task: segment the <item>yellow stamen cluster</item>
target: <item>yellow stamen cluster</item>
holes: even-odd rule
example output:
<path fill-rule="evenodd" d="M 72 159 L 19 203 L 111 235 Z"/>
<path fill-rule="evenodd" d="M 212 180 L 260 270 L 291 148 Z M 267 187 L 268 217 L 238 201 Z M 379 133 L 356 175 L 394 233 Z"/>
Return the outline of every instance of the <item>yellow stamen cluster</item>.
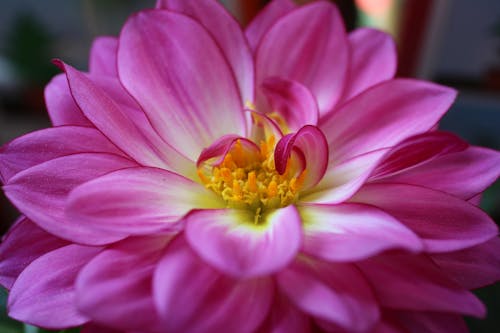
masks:
<path fill-rule="evenodd" d="M 234 144 L 230 152 L 226 154 L 222 163 L 213 167 L 210 174 L 203 173 L 201 167 L 198 171 L 200 178 L 206 187 L 218 194 L 226 201 L 228 207 L 239 208 L 250 208 L 256 212 L 256 221 L 258 221 L 260 213 L 267 209 L 287 206 L 296 201 L 305 176 L 305 171 L 295 178 L 289 166 L 281 176 L 275 169 L 274 160 L 274 152 L 275 140 L 274 136 L 270 136 L 267 140 L 260 143 L 258 152 L 253 154 L 245 151 L 239 140 Z"/>

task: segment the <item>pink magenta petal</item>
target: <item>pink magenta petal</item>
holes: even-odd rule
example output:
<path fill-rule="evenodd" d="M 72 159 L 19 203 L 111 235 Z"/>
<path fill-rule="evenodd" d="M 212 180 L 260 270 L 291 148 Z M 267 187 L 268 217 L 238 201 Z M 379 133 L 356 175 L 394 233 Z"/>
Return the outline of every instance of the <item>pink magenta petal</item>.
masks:
<path fill-rule="evenodd" d="M 32 261 L 49 252 L 68 244 L 67 242 L 51 235 L 41 229 L 25 217 L 22 217 L 9 231 L 4 237 L 0 245 L 0 284 L 7 289 L 11 288 L 15 280 L 19 275 Z"/>
<path fill-rule="evenodd" d="M 136 164 L 124 158 L 115 155 L 107 154 L 88 153 L 70 155 L 54 159 L 35 166 L 17 174 L 4 186 L 6 195 L 20 211 L 43 229 L 56 236 L 85 244 L 103 244 L 123 238 L 121 234 L 100 231 L 87 227 L 79 222 L 67 218 L 65 214 L 66 202 L 69 192 L 82 183 L 116 170 L 136 166 Z"/>
<path fill-rule="evenodd" d="M 66 72 L 72 93 L 77 103 L 84 113 L 100 131 L 104 133 L 108 138 L 122 150 L 139 163 L 147 166 L 151 166 L 174 169 L 182 169 L 185 164 L 185 158 L 172 148 L 164 144 L 160 146 L 155 145 L 153 141 L 148 140 L 148 136 L 142 132 L 138 126 L 127 114 L 125 109 L 119 106 L 115 100 L 111 96 L 121 95 L 121 92 L 116 92 L 112 95 L 102 89 L 92 80 L 70 66 L 59 62 L 59 64 Z"/>
<path fill-rule="evenodd" d="M 396 49 L 394 41 L 390 35 L 378 30 L 367 28 L 361 28 L 355 30 L 349 34 L 348 39 L 349 47 L 351 55 L 349 68 L 347 82 L 342 98 L 345 100 L 349 99 L 370 87 L 376 84 L 394 77 L 397 65 L 397 58 Z"/>
<path fill-rule="evenodd" d="M 464 320 L 461 316 L 452 314 L 442 313 L 406 311 L 394 311 L 393 314 L 405 329 L 405 332 L 412 333 L 420 333 L 424 332 L 429 333 L 470 333 Z"/>
<path fill-rule="evenodd" d="M 141 12 L 132 17 L 125 25 L 121 33 L 118 55 L 118 67 L 120 78 L 125 87 L 137 100 L 144 110 L 154 127 L 167 143 L 186 154 L 192 160 L 196 160 L 202 149 L 220 137 L 227 134 L 244 134 L 243 108 L 235 81 L 229 66 L 215 41 L 201 25 L 187 16 L 163 10 Z"/>
<path fill-rule="evenodd" d="M 281 174 L 285 172 L 287 164 L 294 148 L 298 149 L 303 155 L 305 159 L 306 169 L 306 173 L 303 185 L 303 189 L 308 189 L 317 184 L 321 179 L 325 173 L 328 163 L 328 147 L 325 136 L 317 127 L 310 125 L 306 125 L 300 129 L 297 133 L 284 136 L 276 145 L 274 157 L 276 170 Z"/>
<path fill-rule="evenodd" d="M 434 254 L 431 257 L 449 276 L 465 288 L 470 289 L 476 289 L 496 282 L 500 280 L 500 238 L 495 237 L 490 240 L 477 246 L 454 252 Z"/>
<path fill-rule="evenodd" d="M 148 234 L 156 231 L 174 229 L 179 228 L 175 223 L 191 210 L 197 208 L 219 208 L 224 206 L 224 202 L 212 192 L 206 189 L 201 185 L 179 175 L 162 169 L 140 167 L 119 170 L 87 182 L 73 190 L 68 198 L 66 211 L 69 219 L 76 220 L 90 228 L 94 228 L 99 231 L 119 232 L 126 234 Z"/>
<path fill-rule="evenodd" d="M 128 333 L 121 330 L 116 330 L 105 326 L 101 326 L 101 325 L 94 323 L 90 322 L 82 326 L 79 332 L 82 333 Z"/>
<path fill-rule="evenodd" d="M 119 155 L 124 155 L 109 140 L 98 131 L 92 128 L 72 126 L 63 126 L 59 127 L 51 128 L 41 130 L 27 134 L 12 141 L 0 148 L 0 179 L 5 183 L 16 174 L 35 165 L 48 161 L 55 158 L 78 153 L 107 153 Z"/>
<path fill-rule="evenodd" d="M 411 184 L 427 187 L 452 194 L 463 199 L 468 200 L 481 193 L 489 186 L 499 178 L 500 174 L 500 153 L 496 151 L 479 147 L 470 147 L 465 150 L 440 156 L 436 158 L 421 164 L 413 168 L 384 179 L 383 181 Z"/>
<path fill-rule="evenodd" d="M 424 243 L 426 250 L 430 252 L 445 252 L 458 250 L 482 243 L 498 234 L 498 228 L 488 215 L 474 205 L 444 193 L 417 186 L 400 184 L 383 183 L 366 185 L 359 190 L 351 200 L 355 202 L 364 203 L 378 207 L 393 216 L 420 236 Z"/>
<path fill-rule="evenodd" d="M 245 114 L 247 119 L 247 137 L 252 139 L 255 142 L 259 142 L 264 141 L 272 135 L 279 140 L 284 135 L 279 125 L 272 119 L 264 113 L 252 110 L 245 110 Z"/>
<path fill-rule="evenodd" d="M 264 324 L 258 329 L 257 333 L 311 333 L 311 325 L 309 317 L 298 309 L 283 295 L 277 293 L 273 304 L 272 304 L 270 313 Z"/>
<path fill-rule="evenodd" d="M 66 76 L 63 74 L 59 74 L 52 79 L 47 85 L 44 92 L 45 101 L 50 119 L 54 126 L 69 125 L 92 126 L 91 122 L 86 118 L 75 102 L 71 94 Z"/>
<path fill-rule="evenodd" d="M 410 137 L 392 148 L 391 150 L 373 173 L 370 180 L 391 176 L 398 173 L 406 173 L 407 169 L 414 168 L 440 157 L 452 153 L 464 151 L 470 146 L 464 141 L 451 133 L 437 131 L 433 131 Z"/>
<path fill-rule="evenodd" d="M 130 238 L 106 249 L 92 260 L 80 273 L 76 282 L 76 290 L 78 309 L 94 321 L 103 323 L 114 328 L 129 331 L 139 330 L 143 331 L 156 331 L 160 321 L 154 305 L 152 291 L 152 276 L 165 246 L 169 243 L 169 237 L 161 236 L 159 237 L 140 237 Z"/>
<path fill-rule="evenodd" d="M 390 147 L 411 136 L 430 130 L 447 110 L 456 96 L 456 92 L 449 88 L 422 81 L 403 79 L 396 79 L 381 83 L 356 96 L 322 121 L 319 126 L 327 136 L 329 146 L 333 148 L 330 156 L 331 160 L 339 162 L 364 153 L 382 148 Z"/>
<path fill-rule="evenodd" d="M 347 203 L 338 205 L 315 205 L 301 206 L 299 210 L 304 226 L 304 239 L 303 252 L 330 261 L 355 261 L 364 259 L 389 249 L 403 249 L 411 251 L 420 251 L 423 247 L 421 241 L 414 233 L 391 216 L 381 210 L 365 205 Z"/>
<path fill-rule="evenodd" d="M 257 160 L 260 155 L 260 151 L 258 146 L 252 141 L 245 138 L 234 135 L 227 135 L 222 137 L 217 140 L 211 145 L 203 150 L 198 158 L 197 163 L 197 168 L 204 163 L 209 162 L 209 164 L 213 166 L 222 163 L 227 153 L 229 153 L 236 143 L 239 142 L 244 152 L 244 157 L 249 159 L 251 161 Z"/>
<path fill-rule="evenodd" d="M 8 302 L 9 316 L 26 323 L 51 329 L 59 329 L 81 325 L 89 320 L 76 309 L 74 283 L 77 275 L 84 265 L 102 250 L 97 247 L 87 247 L 73 244 L 55 250 L 46 254 L 32 262 L 21 274 L 14 284 L 10 292 Z"/>
<path fill-rule="evenodd" d="M 348 58 L 348 46 L 342 19 L 336 7 L 328 2 L 316 2 L 308 5 L 302 6 L 279 19 L 268 31 L 261 41 L 256 52 L 257 87 L 269 77 L 280 77 L 297 81 L 307 87 L 316 98 L 321 114 L 329 111 L 341 95 L 346 74 Z"/>
<path fill-rule="evenodd" d="M 374 289 L 380 304 L 385 307 L 421 311 L 429 311 L 452 312 L 480 317 L 485 315 L 485 307 L 471 292 L 461 287 L 443 274 L 432 261 L 423 256 L 399 254 L 384 254 L 357 264 Z"/>
<path fill-rule="evenodd" d="M 346 264 L 333 264 L 316 261 L 306 258 L 298 260 L 292 265 L 277 275 L 278 286 L 291 301 L 301 310 L 314 317 L 331 322 L 343 328 L 349 332 L 365 332 L 375 325 L 379 318 L 379 310 L 370 288 L 364 278 L 354 266 Z"/>
<path fill-rule="evenodd" d="M 299 214 L 294 206 L 288 206 L 262 215 L 260 224 L 255 224 L 256 217 L 254 212 L 233 209 L 219 210 L 205 210 L 195 211 L 188 215 L 186 226 L 186 237 L 190 245 L 199 256 L 215 267 L 233 276 L 242 277 L 248 277 L 266 275 L 279 271 L 294 259 L 301 245 L 302 233 Z"/>
<path fill-rule="evenodd" d="M 317 125 L 319 114 L 318 107 L 315 98 L 307 88 L 301 84 L 295 81 L 278 78 L 267 78 L 262 85 L 263 92 L 268 101 L 269 107 L 269 111 L 278 113 L 285 121 L 289 131 L 294 132 L 298 130 L 305 125 Z"/>
<path fill-rule="evenodd" d="M 348 199 L 364 184 L 378 164 L 388 152 L 389 148 L 377 150 L 351 158 L 338 165 L 333 164 L 329 166 L 324 176 L 318 185 L 305 192 L 301 198 L 301 201 L 307 202 L 333 204 L 339 203 Z"/>
<path fill-rule="evenodd" d="M 158 310 L 165 319 L 163 327 L 164 331 L 189 333 L 194 332 L 253 332 L 264 320 L 271 306 L 273 297 L 273 282 L 267 278 L 236 280 L 220 273 L 205 263 L 196 255 L 185 241 L 182 236 L 178 236 L 168 247 L 166 253 L 159 263 L 154 276 L 154 295 Z"/>
<path fill-rule="evenodd" d="M 172 10 L 184 14 L 193 18 L 203 25 L 221 49 L 230 66 L 238 84 L 242 102 L 253 101 L 254 87 L 254 75 L 253 60 L 251 52 L 242 30 L 238 22 L 225 10 L 223 6 L 216 1 L 210 0 L 158 0 L 157 7 Z"/>
<path fill-rule="evenodd" d="M 292 0 L 272 0 L 263 10 L 259 12 L 255 18 L 249 23 L 245 30 L 245 34 L 249 43 L 251 47 L 254 52 L 262 38 L 272 25 L 280 18 L 297 7 Z"/>
<path fill-rule="evenodd" d="M 117 60 L 118 39 L 114 37 L 103 36 L 101 37 L 97 37 L 93 42 L 90 53 L 89 65 L 89 69 L 90 73 L 94 74 L 118 77 L 116 60 Z"/>

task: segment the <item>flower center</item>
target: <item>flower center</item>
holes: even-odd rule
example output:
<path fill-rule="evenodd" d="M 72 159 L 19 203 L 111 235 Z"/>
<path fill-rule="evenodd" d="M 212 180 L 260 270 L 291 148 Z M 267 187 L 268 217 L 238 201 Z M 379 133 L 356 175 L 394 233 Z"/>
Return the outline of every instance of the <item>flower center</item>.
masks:
<path fill-rule="evenodd" d="M 206 187 L 221 196 L 230 208 L 245 208 L 255 210 L 257 220 L 260 213 L 267 209 L 277 208 L 287 206 L 296 201 L 306 173 L 302 172 L 296 177 L 292 171 L 293 167 L 288 163 L 287 168 L 283 174 L 279 174 L 275 168 L 274 157 L 275 137 L 271 135 L 265 141 L 261 141 L 258 149 L 251 151 L 245 150 L 240 140 L 237 140 L 230 150 L 225 155 L 221 163 L 213 167 L 209 174 L 203 172 L 201 167 L 198 171 L 199 176 Z"/>

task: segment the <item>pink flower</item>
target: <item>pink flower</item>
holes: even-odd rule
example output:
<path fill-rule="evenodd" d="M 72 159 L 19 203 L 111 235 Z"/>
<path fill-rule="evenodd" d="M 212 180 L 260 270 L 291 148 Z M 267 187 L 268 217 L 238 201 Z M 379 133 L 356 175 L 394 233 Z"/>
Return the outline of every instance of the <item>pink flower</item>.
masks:
<path fill-rule="evenodd" d="M 485 316 L 485 307 L 470 291 L 500 279 L 500 244 L 495 223 L 476 206 L 481 192 L 499 177 L 500 153 L 469 145 L 454 135 L 434 130 L 456 95 L 452 89 L 418 80 L 394 79 L 396 56 L 392 40 L 382 32 L 360 28 L 347 36 L 336 7 L 324 1 L 296 8 L 289 0 L 274 0 L 244 31 L 220 5 L 210 0 L 162 0 L 156 9 L 137 13 L 128 20 L 118 38 L 98 37 L 91 50 L 89 74 L 57 61 L 65 73 L 54 78 L 46 88 L 46 102 L 54 127 L 28 134 L 5 145 L 0 152 L 0 171 L 6 195 L 23 214 L 0 246 L 0 283 L 9 290 L 9 315 L 19 320 L 52 329 L 84 325 L 83 332 L 370 332 L 467 332 L 461 315 Z"/>

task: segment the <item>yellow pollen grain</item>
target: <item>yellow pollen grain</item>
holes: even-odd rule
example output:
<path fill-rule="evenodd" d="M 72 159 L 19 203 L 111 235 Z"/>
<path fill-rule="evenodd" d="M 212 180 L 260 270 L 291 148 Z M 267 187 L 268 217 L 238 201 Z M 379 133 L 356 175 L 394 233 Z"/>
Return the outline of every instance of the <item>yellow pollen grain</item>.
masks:
<path fill-rule="evenodd" d="M 269 197 L 272 198 L 276 196 L 277 196 L 278 192 L 278 187 L 276 181 L 275 182 L 274 180 L 270 182 L 268 186 L 267 191 Z"/>
<path fill-rule="evenodd" d="M 252 171 L 248 173 L 248 179 L 247 181 L 248 185 L 248 189 L 252 192 L 256 193 L 258 191 L 257 180 L 255 171 Z"/>

